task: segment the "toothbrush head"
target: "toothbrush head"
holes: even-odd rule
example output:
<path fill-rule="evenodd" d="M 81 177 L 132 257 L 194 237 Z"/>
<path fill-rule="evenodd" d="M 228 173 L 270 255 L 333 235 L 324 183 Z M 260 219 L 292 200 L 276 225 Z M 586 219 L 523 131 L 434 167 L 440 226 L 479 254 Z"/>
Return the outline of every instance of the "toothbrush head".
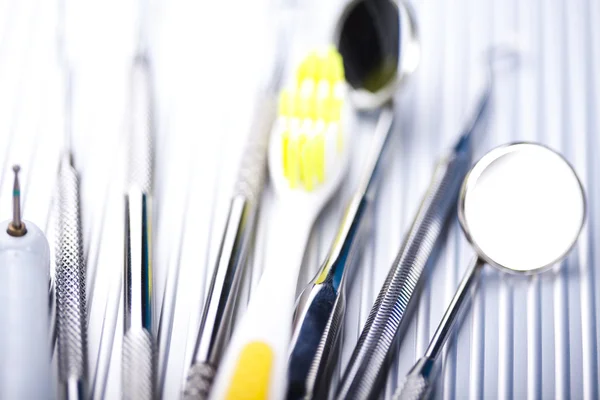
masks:
<path fill-rule="evenodd" d="M 348 133 L 344 128 L 344 118 L 347 113 L 345 101 L 347 90 L 342 59 L 339 53 L 333 47 L 321 52 L 313 51 L 304 58 L 298 67 L 293 84 L 280 93 L 278 117 L 270 143 L 269 154 L 269 165 L 271 177 L 277 192 L 281 195 L 288 194 L 302 197 L 318 193 L 329 194 L 336 188 L 343 177 L 348 160 Z"/>

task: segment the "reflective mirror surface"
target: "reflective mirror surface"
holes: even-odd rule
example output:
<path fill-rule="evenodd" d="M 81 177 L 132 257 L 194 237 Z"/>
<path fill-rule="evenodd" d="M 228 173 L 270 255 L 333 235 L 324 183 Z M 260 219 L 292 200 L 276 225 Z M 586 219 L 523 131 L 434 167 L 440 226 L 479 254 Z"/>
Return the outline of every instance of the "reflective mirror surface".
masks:
<path fill-rule="evenodd" d="M 493 265 L 520 272 L 531 272 L 550 266 L 564 256 L 574 244 L 584 223 L 586 210 L 584 191 L 574 170 L 562 156 L 544 146 L 527 143 L 520 143 L 501 147 L 491 151 L 478 162 L 465 180 L 459 203 L 459 214 L 462 226 L 467 236 L 482 258 Z"/>

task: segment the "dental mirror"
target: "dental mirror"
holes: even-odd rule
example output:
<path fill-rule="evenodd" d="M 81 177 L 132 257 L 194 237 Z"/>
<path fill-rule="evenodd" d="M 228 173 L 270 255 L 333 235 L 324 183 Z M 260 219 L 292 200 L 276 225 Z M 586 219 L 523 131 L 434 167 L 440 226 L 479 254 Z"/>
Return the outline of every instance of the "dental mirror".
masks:
<path fill-rule="evenodd" d="M 585 201 L 582 187 L 573 169 L 562 156 L 543 146 L 527 143 L 521 143 L 495 149 L 480 160 L 466 178 L 460 198 L 459 216 L 463 230 L 480 257 L 487 263 L 509 272 L 534 273 L 554 264 L 564 257 L 575 243 L 585 219 Z"/>
<path fill-rule="evenodd" d="M 370 110 L 379 108 L 391 100 L 402 82 L 417 69 L 420 58 L 420 48 L 416 20 L 412 9 L 404 1 L 384 0 L 354 0 L 347 5 L 340 15 L 334 34 L 334 41 L 343 59 L 346 80 L 351 87 L 350 98 L 355 107 L 361 110 Z"/>
<path fill-rule="evenodd" d="M 394 399 L 422 399 L 427 397 L 437 370 L 435 362 L 470 291 L 475 284 L 483 265 L 488 264 L 507 272 L 523 274 L 534 274 L 549 268 L 563 259 L 575 244 L 584 224 L 586 213 L 586 206 L 584 190 L 574 170 L 561 155 L 542 145 L 530 143 L 517 143 L 499 147 L 491 151 L 478 161 L 465 178 L 459 199 L 459 219 L 465 235 L 478 255 L 468 268 L 424 356 L 412 368 Z"/>

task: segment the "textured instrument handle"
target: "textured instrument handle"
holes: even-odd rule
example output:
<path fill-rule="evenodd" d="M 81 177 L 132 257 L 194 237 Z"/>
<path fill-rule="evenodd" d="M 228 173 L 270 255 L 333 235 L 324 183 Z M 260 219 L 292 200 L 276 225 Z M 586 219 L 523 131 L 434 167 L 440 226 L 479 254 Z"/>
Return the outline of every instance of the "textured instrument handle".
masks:
<path fill-rule="evenodd" d="M 66 156 L 61 162 L 58 180 L 58 202 L 56 265 L 56 309 L 57 317 L 56 322 L 57 336 L 59 380 L 64 383 L 70 378 L 84 379 L 86 375 L 87 363 L 87 340 L 85 267 L 82 237 L 80 206 L 80 188 L 78 175 Z"/>
<path fill-rule="evenodd" d="M 235 188 L 235 195 L 241 195 L 245 197 L 256 204 L 259 200 L 265 183 L 267 171 L 266 165 L 268 144 L 270 136 L 276 116 L 277 110 L 277 98 L 270 90 L 266 90 L 258 97 L 249 137 L 245 147 Z"/>
<path fill-rule="evenodd" d="M 152 101 L 153 103 L 149 62 L 146 56 L 142 54 L 135 57 L 131 74 L 130 111 L 129 130 L 130 134 L 129 147 L 128 185 L 138 185 L 143 193 L 153 193 L 154 139 L 153 135 L 154 131 L 152 109 Z"/>
<path fill-rule="evenodd" d="M 470 165 L 470 151 L 458 151 L 439 163 L 424 199 L 371 311 L 338 389 L 337 398 L 372 398 L 381 388 L 378 382 L 384 374 L 389 353 L 406 311 L 427 262 L 438 240 L 450 212 L 455 206 L 460 187 Z"/>
<path fill-rule="evenodd" d="M 208 363 L 194 363 L 190 368 L 187 376 L 183 396 L 183 400 L 204 400 L 208 399 L 214 378 L 216 373 L 216 369 Z"/>
<path fill-rule="evenodd" d="M 438 364 L 436 363 L 435 359 L 426 357 L 421 357 L 413 367 L 405 378 L 403 382 L 393 396 L 393 400 L 423 400 L 428 398 L 431 394 L 432 385 L 431 384 L 435 378 L 439 370 Z"/>
<path fill-rule="evenodd" d="M 156 375 L 154 358 L 155 356 L 153 340 L 149 332 L 144 329 L 131 329 L 125 335 L 123 341 L 122 380 L 123 399 L 147 400 L 151 400 L 155 398 L 155 391 L 154 384 Z"/>
<path fill-rule="evenodd" d="M 400 388 L 394 395 L 392 399 L 395 400 L 423 400 L 427 398 L 429 394 L 430 390 L 430 385 L 428 381 L 421 375 L 416 374 L 414 375 L 408 375 L 403 382 Z"/>

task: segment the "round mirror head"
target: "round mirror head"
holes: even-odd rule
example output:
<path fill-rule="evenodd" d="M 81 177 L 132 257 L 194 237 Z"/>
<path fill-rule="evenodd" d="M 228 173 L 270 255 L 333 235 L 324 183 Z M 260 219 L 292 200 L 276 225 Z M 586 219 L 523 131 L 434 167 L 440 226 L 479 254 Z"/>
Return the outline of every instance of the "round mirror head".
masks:
<path fill-rule="evenodd" d="M 496 148 L 483 157 L 472 169 L 465 179 L 459 199 L 459 218 L 464 232 L 482 259 L 495 266 L 517 272 L 532 273 L 550 266 L 563 258 L 575 244 L 584 223 L 586 211 L 585 194 L 575 171 L 561 155 L 541 145 L 526 143 L 517 143 Z"/>
<path fill-rule="evenodd" d="M 353 89 L 350 96 L 356 107 L 363 109 L 371 109 L 379 107 L 391 99 L 402 80 L 416 69 L 420 56 L 420 48 L 418 43 L 416 23 L 411 9 L 404 2 L 391 0 L 357 0 L 350 2 L 340 15 L 336 29 L 334 40 L 343 59 L 346 80 Z"/>

